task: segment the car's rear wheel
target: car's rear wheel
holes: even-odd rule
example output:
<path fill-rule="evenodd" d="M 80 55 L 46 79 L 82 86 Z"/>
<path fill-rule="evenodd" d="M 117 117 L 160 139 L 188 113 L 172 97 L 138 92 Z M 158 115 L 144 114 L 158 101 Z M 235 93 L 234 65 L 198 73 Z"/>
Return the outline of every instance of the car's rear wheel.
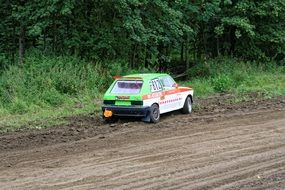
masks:
<path fill-rule="evenodd" d="M 150 118 L 150 122 L 152 123 L 156 123 L 159 122 L 160 117 L 160 113 L 159 106 L 157 104 L 153 104 L 150 109 L 150 116 L 149 114 Z"/>
<path fill-rule="evenodd" d="M 188 96 L 185 101 L 184 104 L 184 105 L 181 111 L 182 111 L 182 113 L 186 114 L 190 114 L 192 111 L 192 101 L 190 96 Z"/>

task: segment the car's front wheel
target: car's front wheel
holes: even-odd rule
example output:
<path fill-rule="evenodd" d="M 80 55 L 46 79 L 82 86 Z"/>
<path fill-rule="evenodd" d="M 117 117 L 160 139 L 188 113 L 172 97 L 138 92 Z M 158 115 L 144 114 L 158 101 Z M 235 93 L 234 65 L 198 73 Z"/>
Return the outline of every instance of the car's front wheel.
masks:
<path fill-rule="evenodd" d="M 186 114 L 190 114 L 192 111 L 192 101 L 190 97 L 191 96 L 188 96 L 185 101 L 184 104 L 184 105 L 181 111 L 182 111 L 182 113 Z"/>
<path fill-rule="evenodd" d="M 157 104 L 153 104 L 150 109 L 150 116 L 149 114 L 150 118 L 150 122 L 152 123 L 156 123 L 159 122 L 160 117 L 160 113 L 159 106 Z"/>

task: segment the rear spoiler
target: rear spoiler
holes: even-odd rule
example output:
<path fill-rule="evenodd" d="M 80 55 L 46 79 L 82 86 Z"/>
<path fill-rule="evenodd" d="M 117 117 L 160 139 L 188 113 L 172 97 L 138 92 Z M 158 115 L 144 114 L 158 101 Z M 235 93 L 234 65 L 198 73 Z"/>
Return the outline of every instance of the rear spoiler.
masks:
<path fill-rule="evenodd" d="M 116 75 L 111 78 L 115 79 L 119 79 L 123 77 L 119 75 L 118 75 Z"/>
<path fill-rule="evenodd" d="M 121 76 L 117 75 L 112 77 L 114 78 L 112 79 L 116 79 L 115 80 L 123 78 L 124 79 L 138 80 L 142 80 L 144 78 L 140 77 L 133 77 Z"/>

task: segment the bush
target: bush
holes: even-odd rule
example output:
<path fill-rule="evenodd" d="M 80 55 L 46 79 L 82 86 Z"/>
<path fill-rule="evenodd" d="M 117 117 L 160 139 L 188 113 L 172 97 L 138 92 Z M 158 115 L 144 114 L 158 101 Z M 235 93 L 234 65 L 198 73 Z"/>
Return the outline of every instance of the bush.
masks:
<path fill-rule="evenodd" d="M 191 87 L 192 83 L 195 90 L 199 96 L 206 96 L 215 93 L 231 92 L 238 93 L 248 93 L 255 92 L 263 94 L 269 94 L 278 95 L 285 94 L 284 82 L 285 78 L 285 67 L 281 65 L 281 66 L 273 62 L 262 63 L 250 62 L 245 62 L 230 58 L 217 58 L 219 59 L 208 60 L 204 64 L 199 64 L 189 69 L 188 73 L 193 77 L 191 82 L 187 82 Z"/>
<path fill-rule="evenodd" d="M 145 68 L 137 69 L 131 69 L 126 62 L 120 60 L 103 63 L 99 63 L 87 62 L 76 57 L 68 56 L 50 56 L 44 55 L 36 51 L 32 52 L 28 52 L 25 59 L 25 63 L 23 66 L 11 65 L 4 70 L 0 77 L 0 104 L 5 105 L 5 108 L 12 113 L 19 113 L 23 112 L 32 106 L 41 108 L 48 107 L 55 107 L 75 102 L 79 99 L 93 99 L 99 96 L 103 93 L 113 80 L 112 75 L 123 75 L 135 73 L 150 72 L 150 69 Z"/>
<path fill-rule="evenodd" d="M 193 88 L 194 88 L 194 97 L 198 97 L 198 96 L 202 97 L 207 96 L 214 93 L 215 92 L 212 85 L 210 84 L 208 79 L 201 78 L 197 78 L 195 79 L 190 81 L 183 84 L 181 85 L 183 86 L 187 86 Z"/>
<path fill-rule="evenodd" d="M 56 90 L 55 89 L 51 89 L 51 90 L 46 91 L 42 93 L 41 99 L 46 103 L 52 106 L 58 106 L 63 104 L 64 102 L 65 97 Z"/>
<path fill-rule="evenodd" d="M 13 113 L 21 114 L 25 113 L 29 111 L 29 107 L 26 102 L 23 101 L 18 99 L 15 99 L 10 106 L 10 112 Z"/>
<path fill-rule="evenodd" d="M 140 68 L 134 69 L 130 68 L 126 62 L 121 60 L 102 63 L 97 63 L 87 62 L 76 57 L 64 56 L 48 56 L 35 52 L 31 52 L 26 55 L 25 63 L 23 66 L 11 65 L 2 71 L 0 78 L 0 97 L 1 113 L 22 113 L 36 109 L 64 106 L 83 100 L 87 100 L 91 102 L 96 98 L 100 97 L 113 80 L 112 75 L 122 75 L 149 72 L 157 72 L 148 68 Z M 238 61 L 234 59 L 222 58 L 224 59 L 216 59 L 195 65 L 188 72 L 192 79 L 189 85 L 193 87 L 197 95 L 204 96 L 219 92 L 257 92 L 268 92 L 275 91 L 275 94 L 285 94 L 284 83 L 284 66 L 279 66 L 273 63 L 261 64 Z"/>
<path fill-rule="evenodd" d="M 109 85 L 111 77 L 109 73 L 104 69 L 100 63 L 89 63 L 74 57 L 63 57 L 47 56 L 35 53 L 28 53 L 24 65 L 20 67 L 16 65 L 12 65 L 3 71 L 0 77 L 0 104 L 4 105 L 5 109 L 12 113 L 18 113 L 25 112 L 30 106 L 41 107 L 51 106 L 53 107 L 72 102 L 79 97 L 90 96 L 94 98 L 97 96 L 99 91 L 104 89 Z"/>
<path fill-rule="evenodd" d="M 156 70 L 149 68 L 142 67 L 136 68 L 131 68 L 127 62 L 123 60 L 113 60 L 115 61 L 110 61 L 103 64 L 105 67 L 109 72 L 111 76 L 120 75 L 134 74 L 139 73 L 146 73 L 157 72 Z"/>
<path fill-rule="evenodd" d="M 212 84 L 215 91 L 218 92 L 228 92 L 229 90 L 233 88 L 234 84 L 234 80 L 230 77 L 227 75 L 224 74 L 220 75 L 211 79 L 211 84 Z"/>
<path fill-rule="evenodd" d="M 188 77 L 194 78 L 203 77 L 209 77 L 211 74 L 210 69 L 210 65 L 205 62 L 206 63 L 201 63 L 196 65 L 189 69 L 187 73 Z"/>

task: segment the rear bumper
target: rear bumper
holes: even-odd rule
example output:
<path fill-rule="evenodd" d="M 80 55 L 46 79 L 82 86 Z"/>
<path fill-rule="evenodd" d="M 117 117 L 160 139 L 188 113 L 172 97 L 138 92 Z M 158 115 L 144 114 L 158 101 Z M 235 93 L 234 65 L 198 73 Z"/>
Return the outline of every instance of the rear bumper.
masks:
<path fill-rule="evenodd" d="M 102 111 L 109 110 L 113 112 L 113 115 L 117 116 L 140 117 L 145 117 L 149 113 L 150 107 L 148 106 L 113 106 L 103 105 L 102 107 Z"/>

